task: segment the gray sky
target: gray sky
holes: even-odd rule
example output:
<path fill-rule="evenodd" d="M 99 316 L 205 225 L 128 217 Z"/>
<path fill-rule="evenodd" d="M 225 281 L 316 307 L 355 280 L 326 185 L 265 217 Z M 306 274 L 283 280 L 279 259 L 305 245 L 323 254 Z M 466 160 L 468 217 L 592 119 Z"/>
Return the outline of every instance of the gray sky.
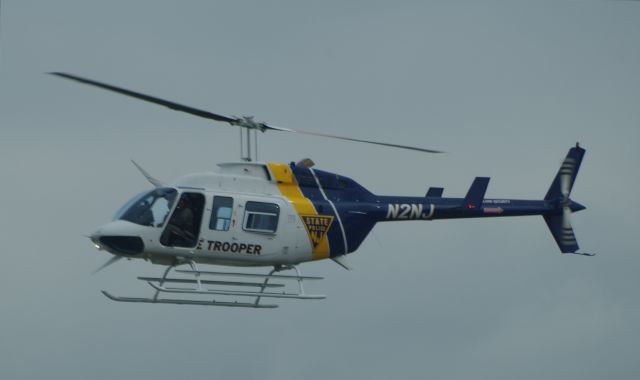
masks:
<path fill-rule="evenodd" d="M 640 128 L 640 2 L 615 1 L 315 2 L 23 1 L 3 0 L 0 30 L 0 172 L 1 178 L 0 379 L 222 378 L 311 379 L 425 379 L 568 379 L 637 378 L 640 374 L 640 321 L 637 199 Z M 381 224 L 351 258 L 355 271 L 349 273 L 330 261 L 302 265 L 303 273 L 327 277 L 309 288 L 329 296 L 320 302 L 284 302 L 278 310 L 266 311 L 113 303 L 98 292 L 105 288 L 120 294 L 144 295 L 147 288 L 133 280 L 138 275 L 157 275 L 162 268 L 141 262 L 120 262 L 95 276 L 89 274 L 108 258 L 82 236 L 108 220 L 126 199 L 149 186 L 128 160 L 133 157 L 157 177 L 169 180 L 182 174 L 214 168 L 215 163 L 237 159 L 237 130 L 42 74 L 49 71 L 71 72 L 229 115 L 251 115 L 275 125 L 443 149 L 450 153 L 435 156 L 276 133 L 262 136 L 260 157 L 275 162 L 312 157 L 320 168 L 350 176 L 377 194 L 423 195 L 429 185 L 445 187 L 445 196 L 463 196 L 475 175 L 492 176 L 487 196 L 542 199 L 568 148 L 578 140 L 588 150 L 572 198 L 589 207 L 572 218 L 582 249 L 599 253 L 595 258 L 561 256 L 541 217 Z"/>

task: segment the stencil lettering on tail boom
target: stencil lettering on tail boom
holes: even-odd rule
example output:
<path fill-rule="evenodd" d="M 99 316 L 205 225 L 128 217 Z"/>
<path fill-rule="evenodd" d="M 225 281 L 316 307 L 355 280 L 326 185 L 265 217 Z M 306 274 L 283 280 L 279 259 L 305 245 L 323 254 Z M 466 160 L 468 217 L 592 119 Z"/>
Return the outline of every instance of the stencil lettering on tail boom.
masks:
<path fill-rule="evenodd" d="M 429 212 L 427 213 L 423 212 L 424 206 L 421 204 L 388 204 L 388 209 L 386 219 L 393 220 L 410 220 L 429 219 L 433 216 L 435 209 L 435 205 L 430 203 L 429 208 Z"/>

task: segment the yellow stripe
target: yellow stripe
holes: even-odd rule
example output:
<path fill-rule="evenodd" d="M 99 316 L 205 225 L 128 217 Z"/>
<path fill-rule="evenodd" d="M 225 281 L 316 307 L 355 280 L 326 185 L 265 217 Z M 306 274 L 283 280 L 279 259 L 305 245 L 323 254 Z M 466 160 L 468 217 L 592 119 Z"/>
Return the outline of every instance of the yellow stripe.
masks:
<path fill-rule="evenodd" d="M 287 164 L 269 162 L 267 165 L 276 182 L 281 194 L 289 200 L 300 217 L 302 215 L 318 215 L 317 211 L 310 200 L 304 196 L 294 178 L 291 169 Z M 318 245 L 314 246 L 310 237 L 311 246 L 314 247 L 312 251 L 314 260 L 324 259 L 329 257 L 329 243 L 326 234 Z"/>

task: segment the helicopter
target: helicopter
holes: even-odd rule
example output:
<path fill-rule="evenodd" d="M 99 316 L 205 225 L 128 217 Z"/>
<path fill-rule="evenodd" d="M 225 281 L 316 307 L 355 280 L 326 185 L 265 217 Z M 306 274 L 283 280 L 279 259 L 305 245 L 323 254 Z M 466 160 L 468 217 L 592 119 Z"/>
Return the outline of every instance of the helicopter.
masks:
<path fill-rule="evenodd" d="M 294 163 L 257 162 L 257 132 L 275 131 L 297 133 L 431 153 L 443 153 L 438 150 L 284 128 L 256 121 L 251 117 L 229 117 L 66 73 L 54 72 L 50 74 L 240 128 L 241 161 L 218 164 L 218 171 L 188 174 L 169 183 L 158 180 L 134 161 L 135 166 L 154 187 L 135 196 L 118 210 L 112 221 L 101 226 L 89 236 L 96 249 L 113 255 L 97 272 L 123 258 L 144 260 L 167 267 L 161 277 L 137 277 L 154 289 L 151 297 L 122 297 L 103 290 L 103 294 L 111 300 L 120 302 L 266 308 L 277 308 L 279 304 L 265 303 L 264 299 L 325 299 L 325 295 L 305 293 L 303 282 L 323 279 L 322 277 L 301 275 L 300 263 L 329 259 L 348 270 L 352 269 L 345 256 L 356 251 L 377 223 L 381 222 L 542 215 L 562 254 L 595 255 L 580 251 L 571 223 L 571 214 L 586 208 L 569 198 L 586 150 L 577 143 L 570 149 L 543 200 L 485 199 L 490 177 L 476 177 L 464 197 L 443 197 L 443 187 L 430 187 L 424 196 L 382 196 L 374 194 L 349 177 L 315 168 L 314 162 L 307 158 Z M 202 264 L 241 268 L 258 267 L 273 268 L 265 274 L 239 270 L 235 272 L 199 269 Z"/>

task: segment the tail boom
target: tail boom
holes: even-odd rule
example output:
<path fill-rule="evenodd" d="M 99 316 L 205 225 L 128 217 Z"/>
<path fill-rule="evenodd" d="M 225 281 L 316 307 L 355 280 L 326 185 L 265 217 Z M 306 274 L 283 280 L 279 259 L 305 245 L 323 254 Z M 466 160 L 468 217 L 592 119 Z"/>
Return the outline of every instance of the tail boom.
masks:
<path fill-rule="evenodd" d="M 375 218 L 376 222 L 387 221 L 421 220 L 516 216 L 541 215 L 544 219 L 562 253 L 577 253 L 579 246 L 570 219 L 573 212 L 585 209 L 583 205 L 573 201 L 569 197 L 586 150 L 577 145 L 569 151 L 543 200 L 488 199 L 484 198 L 489 180 L 489 177 L 476 177 L 465 198 L 445 198 L 441 196 L 442 191 L 429 191 L 426 197 L 405 197 L 383 196 L 375 197 L 375 205 L 360 205 L 367 209 L 362 211 Z"/>

